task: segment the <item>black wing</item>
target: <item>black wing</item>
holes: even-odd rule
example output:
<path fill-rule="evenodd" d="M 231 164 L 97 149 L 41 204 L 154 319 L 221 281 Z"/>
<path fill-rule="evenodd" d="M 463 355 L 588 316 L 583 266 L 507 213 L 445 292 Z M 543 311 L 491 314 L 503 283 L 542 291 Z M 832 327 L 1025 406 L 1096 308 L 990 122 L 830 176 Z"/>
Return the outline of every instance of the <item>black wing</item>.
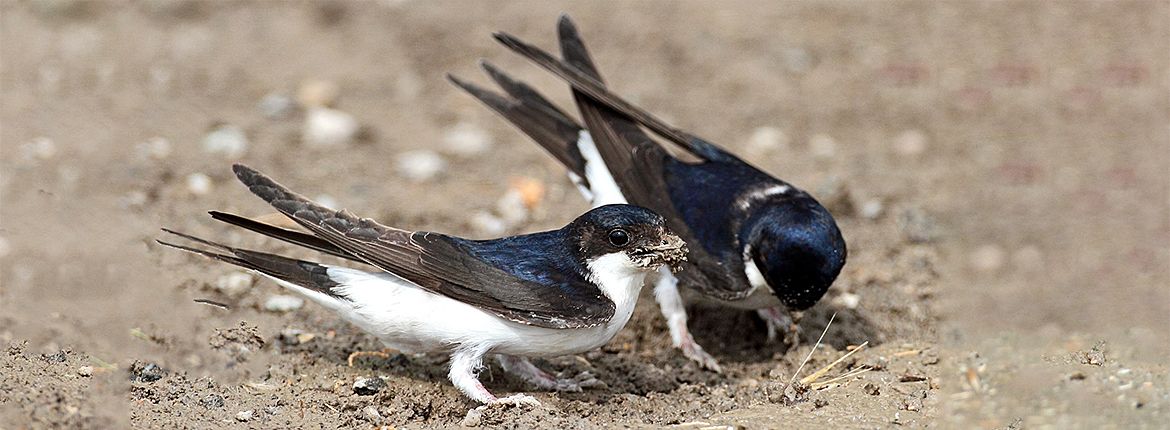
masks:
<path fill-rule="evenodd" d="M 639 125 L 645 126 L 704 160 L 703 163 L 722 163 L 754 169 L 710 143 L 670 126 L 608 91 L 573 23 L 563 15 L 558 25 L 563 61 L 508 34 L 497 33 L 496 38 L 508 47 L 565 79 L 572 85 L 574 96 L 585 123 L 602 157 L 627 199 L 632 203 L 647 207 L 664 216 L 671 229 L 690 244 L 686 268 L 676 275 L 689 287 L 696 288 L 710 296 L 725 300 L 735 300 L 746 296 L 752 288 L 745 275 L 741 247 L 734 233 L 730 231 L 732 220 L 722 219 L 711 225 L 702 225 L 697 227 L 716 230 L 697 232 L 687 221 L 672 199 L 672 191 L 680 188 L 672 178 L 690 166 L 676 159 L 643 131 Z M 690 203 L 684 194 L 681 201 Z M 714 236 L 723 240 L 710 240 Z"/>
<path fill-rule="evenodd" d="M 516 322 L 548 328 L 578 328 L 599 326 L 609 321 L 615 313 L 615 305 L 593 284 L 581 281 L 575 282 L 567 288 L 551 287 L 519 278 L 468 253 L 465 244 L 438 233 L 405 231 L 382 225 L 368 218 L 360 218 L 344 210 L 335 212 L 289 190 L 261 173 L 238 163 L 233 169 L 240 181 L 249 187 L 250 191 L 343 253 L 408 280 L 427 290 L 470 304 Z"/>

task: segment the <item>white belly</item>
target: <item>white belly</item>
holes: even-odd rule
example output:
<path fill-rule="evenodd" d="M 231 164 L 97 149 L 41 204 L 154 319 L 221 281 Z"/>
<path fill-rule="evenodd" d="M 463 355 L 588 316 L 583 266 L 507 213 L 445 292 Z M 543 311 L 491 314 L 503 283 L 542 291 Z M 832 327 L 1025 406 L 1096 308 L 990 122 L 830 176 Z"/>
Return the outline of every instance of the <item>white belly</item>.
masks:
<path fill-rule="evenodd" d="M 486 345 L 489 352 L 525 356 L 553 356 L 579 353 L 597 348 L 609 341 L 629 321 L 638 290 L 631 287 L 633 300 L 615 300 L 617 307 L 614 318 L 602 326 L 579 329 L 550 329 L 509 321 L 465 303 L 424 290 L 410 282 L 387 273 L 371 273 L 347 268 L 329 267 L 329 276 L 342 285 L 334 288 L 336 292 L 351 299 L 352 303 L 286 283 L 280 283 L 335 311 L 343 318 L 376 337 L 387 346 L 405 352 L 447 352 L 461 345 Z M 643 279 L 639 278 L 635 281 L 640 285 Z"/>

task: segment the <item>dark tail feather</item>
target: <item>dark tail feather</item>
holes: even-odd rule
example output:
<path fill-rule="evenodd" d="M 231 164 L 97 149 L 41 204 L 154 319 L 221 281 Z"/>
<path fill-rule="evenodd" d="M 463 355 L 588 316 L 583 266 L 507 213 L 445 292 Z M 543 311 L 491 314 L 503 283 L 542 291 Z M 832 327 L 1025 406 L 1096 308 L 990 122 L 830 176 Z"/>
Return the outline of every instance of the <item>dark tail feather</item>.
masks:
<path fill-rule="evenodd" d="M 596 80 L 597 83 L 604 85 L 604 82 L 581 38 L 576 26 L 567 14 L 562 14 L 558 21 L 558 36 L 564 62 L 576 68 L 584 74 Z"/>
<path fill-rule="evenodd" d="M 235 248 L 164 228 L 165 232 L 226 252 L 222 253 L 156 240 L 159 244 L 204 256 L 216 260 L 259 272 L 272 277 L 340 299 L 345 299 L 331 290 L 339 284 L 328 276 L 326 267 L 317 263 L 289 258 L 273 254 Z"/>
<path fill-rule="evenodd" d="M 565 61 L 555 58 L 550 54 L 507 33 L 499 32 L 492 34 L 501 44 L 569 82 L 577 92 L 645 127 L 696 155 L 709 160 L 729 160 L 734 159 L 712 144 L 695 136 L 669 125 L 648 112 L 637 107 L 609 91 L 602 82 L 570 18 L 566 15 L 562 15 L 558 27 L 562 42 L 562 48 Z M 587 120 L 587 125 L 592 135 L 599 134 Z"/>
<path fill-rule="evenodd" d="M 342 258 L 364 263 L 364 261 L 327 241 L 311 234 L 283 228 L 259 222 L 237 215 L 216 211 L 208 211 L 213 219 L 237 226 L 270 237 Z"/>
<path fill-rule="evenodd" d="M 584 178 L 584 160 L 576 146 L 582 127 L 529 86 L 511 78 L 489 63 L 481 62 L 482 67 L 507 95 L 497 93 L 472 84 L 449 74 L 450 81 L 478 99 L 532 139 L 577 176 Z"/>

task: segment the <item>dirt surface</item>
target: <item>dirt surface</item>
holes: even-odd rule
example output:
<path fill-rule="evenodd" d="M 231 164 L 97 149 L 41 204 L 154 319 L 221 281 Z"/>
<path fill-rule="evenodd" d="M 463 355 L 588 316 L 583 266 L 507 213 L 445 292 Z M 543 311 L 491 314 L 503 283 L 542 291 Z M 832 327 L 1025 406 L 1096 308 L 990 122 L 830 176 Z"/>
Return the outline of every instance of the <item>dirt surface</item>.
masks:
<path fill-rule="evenodd" d="M 994 2 L 733 3 L 718 9 L 701 2 L 596 4 L 379 1 L 364 3 L 0 0 L 0 341 L 0 428 L 294 428 L 433 427 L 580 428 L 742 425 L 746 427 L 1157 428 L 1170 413 L 1166 333 L 1170 326 L 1170 2 Z M 836 214 L 849 244 L 849 263 L 825 300 L 806 314 L 799 346 L 766 341 L 764 324 L 752 313 L 694 307 L 690 316 L 697 339 L 724 364 L 722 375 L 700 370 L 674 351 L 648 289 L 627 328 L 598 352 L 538 361 L 546 369 L 569 374 L 589 370 L 609 387 L 573 394 L 535 393 L 542 407 L 476 409 L 447 382 L 444 356 L 388 354 L 345 363 L 351 351 L 379 351 L 378 342 L 312 304 L 280 313 L 267 310 L 279 286 L 239 275 L 231 268 L 155 245 L 162 225 L 231 243 L 333 262 L 218 224 L 203 213 L 214 208 L 258 217 L 271 211 L 232 180 L 229 164 L 244 160 L 308 196 L 320 196 L 391 225 L 475 237 L 489 236 L 482 214 L 506 218 L 506 194 L 524 180 L 547 191 L 536 207 L 503 229 L 504 234 L 557 228 L 587 208 L 553 159 L 444 79 L 446 71 L 483 83 L 475 61 L 485 57 L 570 107 L 565 85 L 493 43 L 490 33 L 501 29 L 551 49 L 560 12 L 574 16 L 612 88 L 681 127 L 707 137 L 816 195 Z M 303 134 L 304 109 L 280 110 L 282 100 L 330 99 L 328 87 L 337 87 L 336 107 L 364 126 L 356 141 L 323 148 Z M 434 179 L 408 180 L 397 164 L 403 153 L 431 150 L 448 163 Z M 482 377 L 497 394 L 532 391 L 493 365 Z M 493 142 L 489 150 L 471 154 L 450 143 L 468 130 Z M 241 130 L 247 147 L 208 150 L 209 135 Z M 824 367 L 865 341 L 866 346 L 810 385 L 791 382 Z M 869 370 L 828 385 L 822 382 L 862 368 Z M 819 348 L 812 346 L 835 314 Z"/>

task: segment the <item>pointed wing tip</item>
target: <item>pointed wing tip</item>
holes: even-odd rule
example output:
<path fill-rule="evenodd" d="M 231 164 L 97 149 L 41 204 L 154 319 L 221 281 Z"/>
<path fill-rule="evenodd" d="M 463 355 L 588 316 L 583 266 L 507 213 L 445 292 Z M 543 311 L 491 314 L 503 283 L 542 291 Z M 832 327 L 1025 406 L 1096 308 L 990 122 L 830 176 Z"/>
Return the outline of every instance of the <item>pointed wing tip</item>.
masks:
<path fill-rule="evenodd" d="M 562 12 L 558 19 L 558 28 L 559 32 L 563 35 L 568 34 L 577 34 L 576 24 L 572 19 L 567 12 Z"/>
<path fill-rule="evenodd" d="M 517 38 L 506 32 L 499 31 L 492 34 L 493 38 L 502 44 L 513 49 L 518 49 L 523 48 L 525 44 Z"/>
<path fill-rule="evenodd" d="M 446 73 L 445 76 L 448 81 L 457 86 L 462 87 L 466 87 L 466 82 L 451 73 Z"/>
<path fill-rule="evenodd" d="M 486 59 L 482 58 L 477 62 L 481 69 L 482 69 L 490 75 L 494 75 L 498 73 L 499 69 L 493 64 Z"/>

